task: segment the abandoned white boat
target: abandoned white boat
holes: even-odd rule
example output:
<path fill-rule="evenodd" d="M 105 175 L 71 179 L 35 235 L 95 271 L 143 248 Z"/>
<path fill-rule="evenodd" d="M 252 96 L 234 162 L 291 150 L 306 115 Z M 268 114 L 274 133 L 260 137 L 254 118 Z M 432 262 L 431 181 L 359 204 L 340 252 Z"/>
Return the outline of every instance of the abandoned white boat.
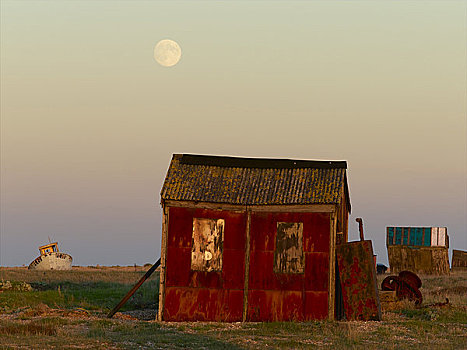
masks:
<path fill-rule="evenodd" d="M 55 242 L 39 247 L 40 252 L 40 256 L 30 263 L 28 269 L 43 270 L 72 270 L 72 257 L 68 254 L 58 251 L 58 244 L 59 243 Z"/>

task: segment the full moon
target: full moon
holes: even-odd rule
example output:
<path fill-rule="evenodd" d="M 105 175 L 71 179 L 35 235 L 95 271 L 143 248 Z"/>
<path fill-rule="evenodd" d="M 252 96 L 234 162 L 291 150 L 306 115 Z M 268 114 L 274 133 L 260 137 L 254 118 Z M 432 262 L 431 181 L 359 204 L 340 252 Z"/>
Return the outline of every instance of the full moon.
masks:
<path fill-rule="evenodd" d="M 154 57 L 157 62 L 161 65 L 165 67 L 171 67 L 177 64 L 181 57 L 181 49 L 179 45 L 175 41 L 167 39 L 159 41 L 156 45 L 154 49 Z"/>

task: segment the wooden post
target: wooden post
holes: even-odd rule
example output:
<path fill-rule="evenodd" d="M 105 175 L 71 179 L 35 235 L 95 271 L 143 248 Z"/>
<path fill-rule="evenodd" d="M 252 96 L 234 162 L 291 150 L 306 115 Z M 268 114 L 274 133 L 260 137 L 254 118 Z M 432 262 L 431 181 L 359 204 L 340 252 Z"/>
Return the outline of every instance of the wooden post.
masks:
<path fill-rule="evenodd" d="M 248 308 L 248 300 L 249 280 L 249 276 L 250 254 L 250 233 L 251 215 L 251 211 L 247 208 L 246 212 L 247 218 L 246 231 L 245 254 L 245 258 L 244 287 L 243 310 L 242 322 L 246 322 L 247 318 Z"/>
<path fill-rule="evenodd" d="M 165 291 L 166 271 L 167 249 L 168 230 L 169 218 L 169 207 L 165 207 L 163 203 L 162 207 L 163 211 L 162 222 L 161 252 L 161 259 L 160 280 L 159 295 L 159 299 L 158 320 L 161 321 L 163 320 L 163 313 L 165 302 Z"/>
<path fill-rule="evenodd" d="M 328 320 L 335 320 L 334 310 L 335 311 L 335 265 L 336 255 L 335 251 L 336 233 L 336 222 L 337 220 L 336 213 L 330 213 L 330 234 L 329 257 L 329 269 L 328 292 Z"/>
<path fill-rule="evenodd" d="M 363 226 L 363 222 L 362 218 L 356 218 L 356 223 L 357 221 L 359 225 L 359 229 L 360 241 L 364 241 L 364 235 Z"/>

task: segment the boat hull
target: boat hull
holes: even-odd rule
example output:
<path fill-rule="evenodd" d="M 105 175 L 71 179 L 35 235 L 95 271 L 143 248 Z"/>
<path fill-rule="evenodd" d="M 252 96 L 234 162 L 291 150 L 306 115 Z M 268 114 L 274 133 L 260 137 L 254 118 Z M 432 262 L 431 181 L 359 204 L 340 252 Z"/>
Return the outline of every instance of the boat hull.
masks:
<path fill-rule="evenodd" d="M 60 252 L 51 252 L 40 256 L 30 263 L 28 269 L 35 270 L 72 270 L 72 257 L 68 254 Z"/>

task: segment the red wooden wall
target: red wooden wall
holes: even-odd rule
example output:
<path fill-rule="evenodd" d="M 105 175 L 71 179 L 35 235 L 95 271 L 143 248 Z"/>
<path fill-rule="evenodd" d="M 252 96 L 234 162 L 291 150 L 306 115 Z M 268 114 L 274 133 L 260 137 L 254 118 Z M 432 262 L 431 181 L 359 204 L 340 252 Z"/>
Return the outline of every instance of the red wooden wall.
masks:
<path fill-rule="evenodd" d="M 244 269 L 246 218 L 246 214 L 224 211 L 170 207 L 169 212 L 166 270 L 166 293 L 163 319 L 167 321 L 241 321 L 243 312 Z M 222 272 L 191 271 L 191 257 L 193 222 L 193 218 L 225 219 L 225 225 L 223 251 L 223 267 Z"/>
<path fill-rule="evenodd" d="M 169 212 L 166 270 L 165 305 L 162 318 L 167 321 L 242 321 L 245 262 L 245 250 L 247 214 L 227 211 L 170 207 Z M 275 321 L 325 319 L 328 315 L 329 238 L 330 230 L 330 216 L 326 213 L 252 213 L 250 228 L 250 255 L 247 321 Z M 191 271 L 191 252 L 193 225 L 193 218 L 225 219 L 222 272 Z M 277 222 L 303 222 L 303 247 L 305 259 L 305 272 L 301 274 L 281 274 L 273 272 L 274 254 Z"/>
<path fill-rule="evenodd" d="M 323 319 L 328 317 L 328 289 L 330 214 L 318 213 L 252 213 L 250 229 L 250 265 L 247 321 L 276 321 Z M 303 222 L 303 247 L 305 258 L 305 272 L 301 274 L 280 274 L 273 271 L 275 243 L 275 236 L 277 228 L 277 222 Z"/>

